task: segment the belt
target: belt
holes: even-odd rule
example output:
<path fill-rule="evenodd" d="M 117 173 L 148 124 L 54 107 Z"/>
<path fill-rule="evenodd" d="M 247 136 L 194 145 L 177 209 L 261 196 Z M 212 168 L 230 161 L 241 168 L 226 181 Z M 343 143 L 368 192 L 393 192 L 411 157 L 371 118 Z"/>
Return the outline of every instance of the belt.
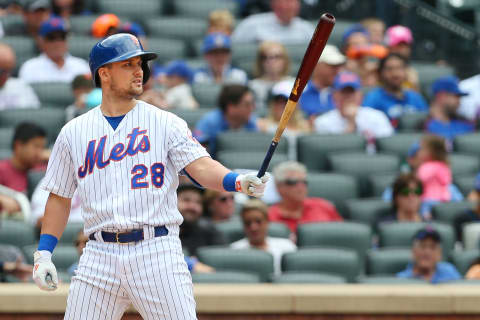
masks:
<path fill-rule="evenodd" d="M 102 238 L 104 242 L 108 242 L 121 243 L 123 244 L 133 242 L 137 242 L 145 239 L 144 238 L 143 229 L 136 229 L 131 231 L 123 232 L 109 232 L 101 231 Z M 154 229 L 154 236 L 157 237 L 164 236 L 168 234 L 168 229 L 164 226 L 155 226 Z M 96 240 L 93 232 L 92 234 L 89 235 L 89 240 Z"/>

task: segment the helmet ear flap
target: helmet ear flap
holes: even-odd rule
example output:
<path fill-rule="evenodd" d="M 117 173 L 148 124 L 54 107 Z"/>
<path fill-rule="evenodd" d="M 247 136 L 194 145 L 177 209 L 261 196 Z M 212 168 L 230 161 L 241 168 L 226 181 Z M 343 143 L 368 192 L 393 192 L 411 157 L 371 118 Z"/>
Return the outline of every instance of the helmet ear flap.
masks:
<path fill-rule="evenodd" d="M 99 77 L 98 71 L 99 70 L 95 71 L 94 80 L 95 87 L 100 88 L 101 88 L 100 75 Z"/>
<path fill-rule="evenodd" d="M 149 67 L 148 62 L 147 60 L 142 59 L 143 78 L 143 84 L 144 84 L 149 80 L 150 74 L 151 72 Z"/>

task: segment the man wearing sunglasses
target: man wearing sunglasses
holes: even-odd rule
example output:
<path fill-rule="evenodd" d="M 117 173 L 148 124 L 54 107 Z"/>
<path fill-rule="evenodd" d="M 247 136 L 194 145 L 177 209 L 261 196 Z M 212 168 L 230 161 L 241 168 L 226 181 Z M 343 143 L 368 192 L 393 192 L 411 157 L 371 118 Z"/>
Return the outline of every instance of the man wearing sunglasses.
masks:
<path fill-rule="evenodd" d="M 49 19 L 42 24 L 39 31 L 40 37 L 40 45 L 42 52 L 39 56 L 26 61 L 19 70 L 19 77 L 29 83 L 40 82 L 71 82 L 76 75 L 90 73 L 89 65 L 86 61 L 80 58 L 71 56 L 68 52 L 68 45 L 67 40 L 68 30 L 65 21 L 57 17 Z"/>

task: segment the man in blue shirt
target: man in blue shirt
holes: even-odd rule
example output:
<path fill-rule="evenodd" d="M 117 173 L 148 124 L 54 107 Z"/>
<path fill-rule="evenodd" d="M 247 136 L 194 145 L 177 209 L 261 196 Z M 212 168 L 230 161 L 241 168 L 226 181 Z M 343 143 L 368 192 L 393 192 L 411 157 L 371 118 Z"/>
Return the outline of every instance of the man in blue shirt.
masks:
<path fill-rule="evenodd" d="M 407 68 L 408 62 L 404 57 L 398 54 L 392 53 L 383 58 L 379 63 L 379 75 L 382 86 L 374 88 L 364 97 L 363 105 L 377 109 L 384 112 L 392 122 L 393 127 L 398 127 L 398 119 L 402 114 L 410 112 L 428 112 L 428 106 L 424 98 L 417 92 L 410 89 L 405 89 L 403 86 L 407 78 Z"/>
<path fill-rule="evenodd" d="M 424 228 L 419 230 L 413 237 L 412 252 L 413 262 L 408 264 L 407 268 L 403 271 L 397 273 L 397 277 L 402 278 L 410 278 L 421 279 L 434 284 L 462 279 L 462 277 L 454 266 L 447 262 L 441 262 L 442 258 L 441 235 L 429 225 Z"/>
<path fill-rule="evenodd" d="M 458 135 L 474 132 L 475 128 L 474 124 L 465 119 L 458 114 L 458 110 L 460 106 L 460 98 L 463 96 L 468 95 L 468 93 L 461 91 L 458 85 L 458 79 L 453 76 L 440 77 L 433 83 L 432 88 L 433 99 L 430 106 L 430 116 L 425 125 L 425 130 L 430 133 L 444 137 L 448 141 L 452 143 L 455 137 Z"/>
<path fill-rule="evenodd" d="M 243 85 L 231 84 L 223 87 L 219 95 L 218 102 L 219 108 L 209 112 L 202 118 L 198 122 L 193 134 L 198 141 L 203 144 L 207 144 L 210 154 L 214 157 L 216 150 L 216 138 L 219 133 L 231 130 L 238 130 L 257 131 L 256 119 L 253 114 L 255 107 L 253 95 L 249 88 Z"/>

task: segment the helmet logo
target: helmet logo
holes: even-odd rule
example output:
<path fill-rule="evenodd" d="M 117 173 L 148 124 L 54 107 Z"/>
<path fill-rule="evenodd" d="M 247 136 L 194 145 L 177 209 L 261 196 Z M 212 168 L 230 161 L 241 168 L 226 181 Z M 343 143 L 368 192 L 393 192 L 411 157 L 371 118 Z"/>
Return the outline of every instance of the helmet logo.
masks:
<path fill-rule="evenodd" d="M 130 36 L 132 40 L 135 44 L 136 46 L 140 46 L 139 40 L 133 35 L 130 35 Z"/>

